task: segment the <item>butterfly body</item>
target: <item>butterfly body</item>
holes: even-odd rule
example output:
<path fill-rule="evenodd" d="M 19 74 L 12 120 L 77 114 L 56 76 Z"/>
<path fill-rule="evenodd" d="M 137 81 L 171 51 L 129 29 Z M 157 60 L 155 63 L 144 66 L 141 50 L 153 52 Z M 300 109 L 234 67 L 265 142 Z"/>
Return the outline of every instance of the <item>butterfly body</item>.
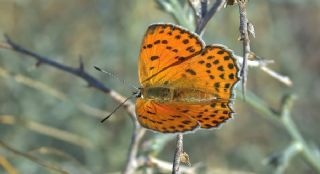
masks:
<path fill-rule="evenodd" d="M 160 103 L 177 103 L 182 102 L 180 103 L 188 104 L 206 102 L 213 100 L 215 100 L 218 98 L 213 94 L 207 93 L 198 89 L 192 88 L 178 88 L 170 87 L 161 86 L 157 87 L 148 87 L 141 89 L 142 91 L 142 98 L 149 100 L 153 100 Z"/>
<path fill-rule="evenodd" d="M 233 116 L 233 111 L 232 107 L 234 96 L 234 88 L 239 80 L 239 67 L 231 51 L 224 46 L 220 45 L 209 45 L 205 46 L 202 40 L 195 34 L 181 27 L 170 24 L 154 24 L 149 27 L 142 42 L 139 61 L 139 80 L 141 84 L 139 95 L 136 101 L 136 112 L 138 120 L 143 127 L 159 132 L 166 133 L 186 132 L 201 128 L 207 129 L 217 127 Z"/>

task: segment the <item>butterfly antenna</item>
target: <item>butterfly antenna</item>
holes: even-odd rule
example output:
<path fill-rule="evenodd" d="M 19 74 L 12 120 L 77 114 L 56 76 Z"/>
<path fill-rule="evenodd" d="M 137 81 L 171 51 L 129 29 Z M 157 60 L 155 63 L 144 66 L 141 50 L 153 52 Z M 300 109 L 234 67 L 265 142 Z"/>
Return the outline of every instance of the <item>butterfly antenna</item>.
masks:
<path fill-rule="evenodd" d="M 103 119 L 100 121 L 102 123 L 108 119 L 110 116 L 111 118 L 111 114 L 112 115 L 122 106 L 130 99 L 135 96 L 137 95 L 134 94 L 132 95 L 131 96 L 127 98 L 121 103 L 108 115 Z"/>
<path fill-rule="evenodd" d="M 108 75 L 114 79 L 115 79 L 122 82 L 123 84 L 128 86 L 127 82 L 124 80 L 122 80 L 119 78 L 114 74 L 110 72 L 104 70 L 96 66 L 94 66 L 95 69 L 99 71 Z M 136 90 L 139 90 L 139 88 L 131 84 L 128 85 L 130 86 Z"/>

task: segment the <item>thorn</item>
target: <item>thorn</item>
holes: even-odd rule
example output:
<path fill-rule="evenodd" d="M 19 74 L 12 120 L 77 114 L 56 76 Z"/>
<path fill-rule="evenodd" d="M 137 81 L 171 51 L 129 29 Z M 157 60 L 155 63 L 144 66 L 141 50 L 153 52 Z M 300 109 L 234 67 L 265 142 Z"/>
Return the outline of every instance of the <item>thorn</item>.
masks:
<path fill-rule="evenodd" d="M 96 66 L 94 66 L 95 69 L 101 72 L 102 72 L 102 69 Z"/>
<path fill-rule="evenodd" d="M 35 65 L 36 69 L 37 68 L 41 65 L 42 62 L 39 60 L 38 60 Z"/>
<path fill-rule="evenodd" d="M 248 22 L 247 25 L 247 29 L 249 34 L 254 38 L 255 38 L 255 32 L 254 25 L 250 22 Z"/>
<path fill-rule="evenodd" d="M 110 119 L 111 114 L 109 115 L 100 121 L 102 123 L 108 119 L 109 117 Z"/>
<path fill-rule="evenodd" d="M 242 36 L 238 36 L 237 41 L 242 41 L 243 40 Z"/>

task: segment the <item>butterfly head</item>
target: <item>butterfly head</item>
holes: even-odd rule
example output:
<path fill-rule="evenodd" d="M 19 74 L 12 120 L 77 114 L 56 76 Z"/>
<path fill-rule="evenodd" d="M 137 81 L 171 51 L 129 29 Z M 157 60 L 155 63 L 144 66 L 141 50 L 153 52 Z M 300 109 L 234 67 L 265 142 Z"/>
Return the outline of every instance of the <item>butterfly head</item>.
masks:
<path fill-rule="evenodd" d="M 138 90 L 133 92 L 132 95 L 136 97 L 137 98 L 143 98 L 142 94 L 143 92 L 142 93 L 143 89 L 142 87 L 139 87 Z"/>

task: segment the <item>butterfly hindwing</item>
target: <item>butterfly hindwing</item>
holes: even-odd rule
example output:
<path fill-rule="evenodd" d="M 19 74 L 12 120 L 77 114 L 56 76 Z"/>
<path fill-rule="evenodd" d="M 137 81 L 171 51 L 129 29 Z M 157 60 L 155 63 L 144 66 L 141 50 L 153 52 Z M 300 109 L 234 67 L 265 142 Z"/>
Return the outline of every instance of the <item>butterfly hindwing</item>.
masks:
<path fill-rule="evenodd" d="M 143 127 L 156 131 L 164 133 L 168 133 L 183 132 L 191 131 L 197 128 L 199 124 L 196 120 L 191 118 L 188 114 L 176 110 L 176 106 L 166 103 L 159 103 L 151 100 L 147 100 L 138 98 L 136 102 L 136 111 L 138 120 Z"/>
<path fill-rule="evenodd" d="M 212 128 L 216 128 L 218 127 L 229 119 L 232 118 L 233 113 L 234 113 L 231 107 L 230 108 L 231 102 L 221 101 L 210 101 L 212 102 L 197 104 L 185 105 L 181 105 L 179 108 L 183 111 L 188 111 L 189 116 L 194 119 L 200 124 L 201 128 L 208 129 Z"/>
<path fill-rule="evenodd" d="M 149 100 L 141 99 L 137 99 L 136 111 L 138 119 L 142 126 L 155 131 L 166 133 L 186 132 L 191 131 L 199 127 L 206 129 L 213 128 L 217 128 L 221 124 L 232 117 L 233 111 L 230 106 L 230 102 L 221 102 L 213 101 L 205 103 L 197 104 L 172 103 L 159 103 Z"/>

